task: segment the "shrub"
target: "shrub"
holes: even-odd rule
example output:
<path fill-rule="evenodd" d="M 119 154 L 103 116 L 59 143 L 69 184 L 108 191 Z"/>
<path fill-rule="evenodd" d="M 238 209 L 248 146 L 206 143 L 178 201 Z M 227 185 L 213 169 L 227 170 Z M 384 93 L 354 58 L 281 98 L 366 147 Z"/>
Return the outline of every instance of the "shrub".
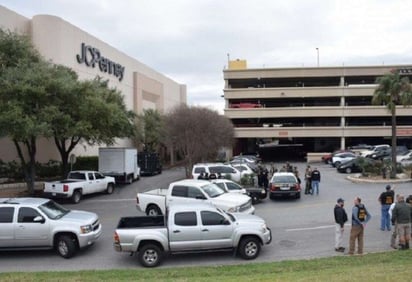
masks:
<path fill-rule="evenodd" d="M 76 158 L 76 163 L 74 164 L 72 169 L 75 170 L 93 170 L 97 171 L 98 169 L 98 156 L 80 156 Z"/>

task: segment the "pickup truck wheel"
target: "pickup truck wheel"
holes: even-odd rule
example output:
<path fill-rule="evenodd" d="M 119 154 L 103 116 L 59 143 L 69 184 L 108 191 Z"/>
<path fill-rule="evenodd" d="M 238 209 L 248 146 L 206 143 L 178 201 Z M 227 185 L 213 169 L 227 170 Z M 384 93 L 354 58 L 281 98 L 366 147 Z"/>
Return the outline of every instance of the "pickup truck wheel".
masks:
<path fill-rule="evenodd" d="M 240 242 L 238 248 L 239 246 L 239 253 L 242 258 L 247 260 L 254 259 L 259 255 L 261 247 L 258 239 L 254 237 L 244 237 Z"/>
<path fill-rule="evenodd" d="M 107 185 L 106 193 L 108 194 L 112 194 L 114 190 L 114 185 L 111 183 Z"/>
<path fill-rule="evenodd" d="M 139 261 L 143 267 L 154 267 L 160 264 L 162 257 L 162 252 L 159 247 L 153 244 L 147 244 L 140 249 L 138 255 Z"/>
<path fill-rule="evenodd" d="M 81 199 L 82 195 L 81 191 L 79 190 L 77 190 L 73 192 L 72 198 L 72 202 L 75 204 L 79 203 Z"/>
<path fill-rule="evenodd" d="M 147 208 L 146 213 L 149 216 L 155 216 L 162 215 L 162 213 L 160 209 L 156 206 L 155 205 L 151 205 Z"/>
<path fill-rule="evenodd" d="M 75 253 L 77 249 L 75 241 L 69 236 L 65 235 L 61 235 L 56 241 L 56 249 L 59 255 L 66 259 L 72 257 Z"/>

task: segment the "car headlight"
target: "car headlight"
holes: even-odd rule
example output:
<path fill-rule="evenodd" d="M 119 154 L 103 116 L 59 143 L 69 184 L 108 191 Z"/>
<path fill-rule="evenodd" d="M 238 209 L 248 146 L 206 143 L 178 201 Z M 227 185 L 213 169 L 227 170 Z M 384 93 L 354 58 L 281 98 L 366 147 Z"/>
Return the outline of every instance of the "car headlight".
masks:
<path fill-rule="evenodd" d="M 233 208 L 229 208 L 228 211 L 228 212 L 235 213 L 233 212 L 238 212 L 239 208 L 240 207 L 231 207 Z"/>
<path fill-rule="evenodd" d="M 82 234 L 86 234 L 92 232 L 93 230 L 93 229 L 92 225 L 84 225 L 86 226 L 82 226 L 81 225 L 80 230 Z"/>
<path fill-rule="evenodd" d="M 266 224 L 262 224 L 261 229 L 262 227 L 262 232 L 266 232 L 267 228 L 267 225 Z"/>

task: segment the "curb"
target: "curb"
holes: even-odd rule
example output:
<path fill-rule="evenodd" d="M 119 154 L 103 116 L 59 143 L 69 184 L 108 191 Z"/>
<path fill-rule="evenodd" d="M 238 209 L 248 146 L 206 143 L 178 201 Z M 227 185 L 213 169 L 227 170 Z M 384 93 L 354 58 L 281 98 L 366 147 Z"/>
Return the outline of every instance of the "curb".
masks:
<path fill-rule="evenodd" d="M 361 174 L 357 174 L 354 176 L 347 176 L 346 178 L 352 182 L 355 183 L 375 183 L 379 184 L 394 183 L 404 183 L 411 182 L 412 180 L 411 178 L 405 178 L 389 179 L 391 178 L 385 179 L 370 179 L 358 178 L 362 175 Z"/>

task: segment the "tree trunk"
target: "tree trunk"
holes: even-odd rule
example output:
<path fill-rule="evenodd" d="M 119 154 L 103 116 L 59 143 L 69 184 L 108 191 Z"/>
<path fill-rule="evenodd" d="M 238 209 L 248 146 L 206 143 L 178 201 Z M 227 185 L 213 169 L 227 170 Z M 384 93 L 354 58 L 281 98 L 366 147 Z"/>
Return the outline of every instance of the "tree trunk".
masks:
<path fill-rule="evenodd" d="M 393 108 L 391 111 L 392 117 L 391 115 L 391 120 L 392 126 L 391 124 L 392 130 L 391 143 L 391 160 L 392 166 L 391 164 L 392 170 L 391 168 L 390 178 L 394 179 L 395 178 L 396 178 L 397 165 L 396 162 L 396 155 L 397 137 L 397 133 L 396 110 L 396 106 L 395 104 Z"/>

